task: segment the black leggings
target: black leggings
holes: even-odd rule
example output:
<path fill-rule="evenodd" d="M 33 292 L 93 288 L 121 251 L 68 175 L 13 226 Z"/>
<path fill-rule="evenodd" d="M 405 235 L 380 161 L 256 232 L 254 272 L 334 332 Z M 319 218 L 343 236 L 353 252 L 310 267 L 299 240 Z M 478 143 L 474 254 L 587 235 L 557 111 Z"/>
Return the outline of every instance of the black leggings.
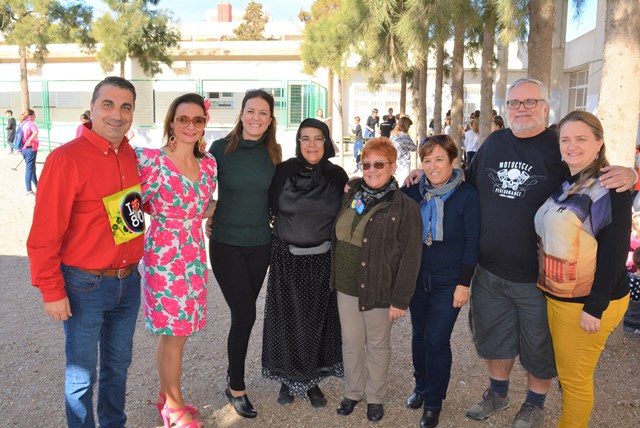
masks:
<path fill-rule="evenodd" d="M 256 317 L 256 302 L 262 286 L 270 260 L 270 252 L 271 244 L 261 246 L 243 247 L 230 245 L 210 240 L 210 246 L 211 264 L 213 272 L 231 312 L 231 325 L 227 341 L 229 386 L 236 391 L 241 391 L 245 390 L 244 376 L 246 355 L 250 336 Z"/>

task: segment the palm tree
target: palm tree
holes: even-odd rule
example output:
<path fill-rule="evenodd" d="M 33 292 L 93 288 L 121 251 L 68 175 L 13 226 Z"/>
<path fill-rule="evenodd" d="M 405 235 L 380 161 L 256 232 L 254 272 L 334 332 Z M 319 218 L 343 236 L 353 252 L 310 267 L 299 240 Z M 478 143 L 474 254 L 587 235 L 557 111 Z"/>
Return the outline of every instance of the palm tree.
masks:
<path fill-rule="evenodd" d="M 602 77 L 600 85 L 600 93 L 598 113 L 603 123 L 607 145 L 607 157 L 612 164 L 621 165 L 633 165 L 635 138 L 638 133 L 638 112 L 640 112 L 640 82 L 637 78 L 640 74 L 640 23 L 640 3 L 636 0 L 608 0 L 606 6 L 606 17 Z"/>

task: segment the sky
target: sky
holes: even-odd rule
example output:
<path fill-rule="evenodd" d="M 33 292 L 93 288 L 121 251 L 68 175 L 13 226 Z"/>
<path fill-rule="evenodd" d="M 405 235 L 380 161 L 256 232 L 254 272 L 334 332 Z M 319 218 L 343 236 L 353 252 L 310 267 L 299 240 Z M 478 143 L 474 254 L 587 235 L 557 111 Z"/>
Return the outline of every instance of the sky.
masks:
<path fill-rule="evenodd" d="M 204 10 L 217 8 L 219 0 L 160 0 L 158 7 L 173 11 L 174 17 L 179 18 L 182 23 L 197 22 L 204 20 Z M 597 0 L 587 0 L 581 15 L 577 20 L 573 19 L 574 11 L 573 0 L 569 0 L 569 17 L 566 40 L 570 41 L 595 28 L 596 20 Z M 309 11 L 313 0 L 257 0 L 263 4 L 263 9 L 268 9 L 274 21 L 297 21 L 297 16 L 301 8 Z M 86 3 L 94 7 L 94 17 L 99 16 L 101 11 L 109 10 L 105 3 L 99 0 L 87 0 Z M 251 0 L 227 0 L 226 2 L 231 4 L 234 10 L 245 7 Z"/>
<path fill-rule="evenodd" d="M 174 17 L 179 18 L 181 23 L 197 22 L 204 21 L 204 10 L 216 10 L 219 0 L 160 0 L 158 7 L 162 9 L 167 9 L 173 12 Z M 263 10 L 269 10 L 274 21 L 284 21 L 297 20 L 297 16 L 301 8 L 306 10 L 310 10 L 310 6 L 314 0 L 256 0 L 263 5 Z M 94 17 L 99 16 L 101 11 L 106 11 L 108 8 L 105 3 L 99 0 L 89 0 L 84 3 L 94 6 Z M 245 7 L 252 0 L 228 0 L 224 2 L 232 4 L 233 10 L 237 10 Z"/>

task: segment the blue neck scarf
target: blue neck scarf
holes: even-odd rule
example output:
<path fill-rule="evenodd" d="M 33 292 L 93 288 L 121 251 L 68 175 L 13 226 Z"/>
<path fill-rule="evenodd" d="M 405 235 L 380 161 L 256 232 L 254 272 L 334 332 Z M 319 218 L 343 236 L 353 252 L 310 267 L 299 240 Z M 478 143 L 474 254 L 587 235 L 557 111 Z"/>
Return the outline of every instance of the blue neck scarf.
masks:
<path fill-rule="evenodd" d="M 419 184 L 419 191 L 423 198 L 420 205 L 424 229 L 423 236 L 423 242 L 430 247 L 433 241 L 443 241 L 443 221 L 444 215 L 443 211 L 444 203 L 455 191 L 462 181 L 462 172 L 458 169 L 453 169 L 452 175 L 445 185 L 437 187 L 432 186 L 425 173 L 421 178 Z"/>

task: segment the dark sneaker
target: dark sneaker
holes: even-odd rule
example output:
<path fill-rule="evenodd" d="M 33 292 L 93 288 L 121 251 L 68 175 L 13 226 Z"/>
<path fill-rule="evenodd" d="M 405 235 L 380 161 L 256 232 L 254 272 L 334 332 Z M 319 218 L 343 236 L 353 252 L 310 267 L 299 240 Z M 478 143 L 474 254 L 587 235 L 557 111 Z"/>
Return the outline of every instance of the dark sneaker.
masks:
<path fill-rule="evenodd" d="M 527 403 L 525 402 L 520 409 L 516 415 L 511 428 L 542 428 L 544 424 L 544 413 L 542 409 L 531 403 Z"/>
<path fill-rule="evenodd" d="M 504 398 L 494 392 L 490 389 L 487 389 L 483 394 L 482 400 L 475 404 L 467 411 L 466 416 L 472 419 L 481 420 L 487 419 L 490 416 L 497 411 L 503 410 L 509 408 L 509 400 L 508 396 Z"/>

